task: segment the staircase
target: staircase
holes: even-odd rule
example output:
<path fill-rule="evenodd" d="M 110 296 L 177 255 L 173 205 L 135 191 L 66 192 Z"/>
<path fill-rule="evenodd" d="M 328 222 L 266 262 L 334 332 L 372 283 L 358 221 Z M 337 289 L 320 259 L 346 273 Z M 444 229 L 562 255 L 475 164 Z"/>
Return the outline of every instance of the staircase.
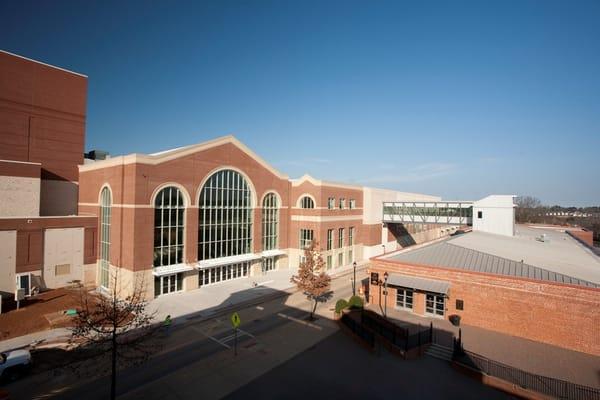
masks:
<path fill-rule="evenodd" d="M 425 354 L 438 359 L 447 361 L 451 361 L 452 359 L 453 352 L 452 348 L 442 346 L 438 344 L 432 343 L 429 348 L 425 352 Z"/>

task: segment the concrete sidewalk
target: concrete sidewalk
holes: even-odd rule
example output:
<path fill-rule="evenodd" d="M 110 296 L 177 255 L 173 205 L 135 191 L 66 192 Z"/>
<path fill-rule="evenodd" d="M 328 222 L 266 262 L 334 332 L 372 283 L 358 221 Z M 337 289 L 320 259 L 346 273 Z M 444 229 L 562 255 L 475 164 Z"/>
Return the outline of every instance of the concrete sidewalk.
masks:
<path fill-rule="evenodd" d="M 595 388 L 600 388 L 600 357 L 570 350 L 551 345 L 476 327 L 461 324 L 462 339 L 465 350 L 479 354 L 490 359 L 531 373 L 563 380 Z M 448 320 L 419 316 L 409 312 L 387 307 L 387 317 L 401 325 L 406 324 L 428 326 L 432 322 L 435 330 L 434 341 L 448 347 L 452 347 L 452 336 L 458 337 L 459 328 L 452 325 Z M 368 306 L 374 311 L 380 313 L 379 307 L 375 305 Z"/>

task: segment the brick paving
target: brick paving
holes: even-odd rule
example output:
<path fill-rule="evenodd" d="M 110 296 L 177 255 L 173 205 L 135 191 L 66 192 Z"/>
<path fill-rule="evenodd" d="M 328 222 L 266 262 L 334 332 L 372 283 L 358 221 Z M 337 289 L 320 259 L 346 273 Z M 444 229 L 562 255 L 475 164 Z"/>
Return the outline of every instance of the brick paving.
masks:
<path fill-rule="evenodd" d="M 461 325 L 463 345 L 466 350 L 479 354 L 496 361 L 536 374 L 556 378 L 591 387 L 600 388 L 600 357 L 595 356 L 521 338 L 467 325 Z M 437 343 L 450 347 L 454 336 L 458 337 L 458 328 L 451 325 L 449 321 L 437 318 L 424 317 L 392 308 L 388 308 L 387 313 L 389 318 L 404 326 L 413 326 L 417 323 L 427 327 L 431 321 L 435 329 L 434 338 Z M 379 307 L 371 305 L 370 308 L 379 313 Z"/>

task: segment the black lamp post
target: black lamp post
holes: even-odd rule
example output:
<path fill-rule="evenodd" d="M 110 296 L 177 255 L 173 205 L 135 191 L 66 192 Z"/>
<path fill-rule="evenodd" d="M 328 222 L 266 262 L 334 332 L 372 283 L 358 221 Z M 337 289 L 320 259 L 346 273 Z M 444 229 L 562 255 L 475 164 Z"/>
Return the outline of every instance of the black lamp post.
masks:
<path fill-rule="evenodd" d="M 357 263 L 355 262 L 353 262 L 353 296 L 356 296 L 356 271 Z"/>
<path fill-rule="evenodd" d="M 388 318 L 387 317 L 387 297 L 388 293 L 387 288 L 387 283 L 388 277 L 389 275 L 387 271 L 384 274 L 384 294 L 385 298 L 384 309 L 384 317 Z"/>

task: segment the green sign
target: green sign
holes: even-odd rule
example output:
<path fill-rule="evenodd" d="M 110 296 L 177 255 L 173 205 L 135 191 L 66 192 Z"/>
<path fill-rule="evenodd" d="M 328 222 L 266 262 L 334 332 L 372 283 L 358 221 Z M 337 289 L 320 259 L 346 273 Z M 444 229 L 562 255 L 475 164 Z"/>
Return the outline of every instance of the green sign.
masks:
<path fill-rule="evenodd" d="M 237 312 L 234 312 L 231 317 L 231 321 L 232 325 L 234 328 L 238 328 L 241 322 L 241 320 Z"/>

